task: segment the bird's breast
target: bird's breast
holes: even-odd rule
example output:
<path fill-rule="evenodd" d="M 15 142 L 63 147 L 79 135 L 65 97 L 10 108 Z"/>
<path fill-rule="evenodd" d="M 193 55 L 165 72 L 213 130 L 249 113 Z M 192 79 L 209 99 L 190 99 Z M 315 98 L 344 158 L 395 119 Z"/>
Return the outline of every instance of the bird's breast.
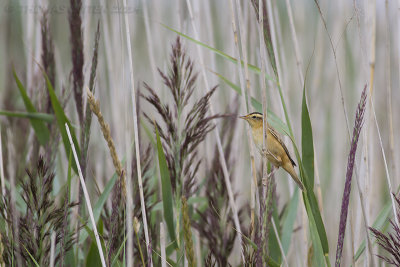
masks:
<path fill-rule="evenodd" d="M 274 166 L 279 167 L 282 165 L 282 156 L 283 158 L 285 152 L 284 151 L 282 147 L 273 135 L 269 134 L 267 136 L 267 148 L 268 152 L 266 156 L 267 158 Z M 262 129 L 257 129 L 252 132 L 255 145 L 260 153 L 263 157 L 263 138 Z"/>

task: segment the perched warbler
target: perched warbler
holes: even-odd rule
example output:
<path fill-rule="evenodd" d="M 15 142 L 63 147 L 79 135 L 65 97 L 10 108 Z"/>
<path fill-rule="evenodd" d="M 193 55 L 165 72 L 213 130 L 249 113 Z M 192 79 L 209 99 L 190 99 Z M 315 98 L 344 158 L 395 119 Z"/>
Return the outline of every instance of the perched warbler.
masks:
<path fill-rule="evenodd" d="M 304 186 L 294 170 L 295 162 L 291 157 L 288 150 L 285 145 L 277 131 L 268 124 L 267 143 L 267 151 L 263 151 L 263 115 L 258 112 L 254 112 L 244 116 L 239 117 L 248 122 L 251 128 L 252 132 L 253 140 L 258 150 L 262 156 L 267 158 L 276 168 L 282 167 L 286 171 L 287 171 L 298 185 L 300 189 L 304 191 Z"/>

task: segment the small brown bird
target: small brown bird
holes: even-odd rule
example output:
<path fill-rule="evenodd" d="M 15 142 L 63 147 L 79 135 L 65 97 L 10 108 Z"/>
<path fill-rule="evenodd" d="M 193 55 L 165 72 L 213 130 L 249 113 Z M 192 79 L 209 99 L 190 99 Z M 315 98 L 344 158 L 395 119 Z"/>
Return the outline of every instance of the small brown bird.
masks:
<path fill-rule="evenodd" d="M 288 150 L 285 145 L 277 131 L 268 124 L 267 143 L 267 152 L 263 151 L 263 115 L 258 112 L 254 112 L 244 116 L 239 117 L 248 122 L 251 128 L 252 132 L 253 140 L 257 148 L 262 156 L 266 156 L 267 159 L 277 168 L 281 167 L 288 172 L 300 188 L 300 189 L 304 191 L 304 186 L 294 170 L 295 162 L 291 157 Z"/>

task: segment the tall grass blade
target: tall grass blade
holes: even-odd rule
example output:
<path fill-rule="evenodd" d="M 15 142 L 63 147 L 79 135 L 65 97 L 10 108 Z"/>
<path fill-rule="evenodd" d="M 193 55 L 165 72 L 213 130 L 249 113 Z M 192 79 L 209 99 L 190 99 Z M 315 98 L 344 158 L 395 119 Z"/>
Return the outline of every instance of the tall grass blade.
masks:
<path fill-rule="evenodd" d="M 375 220 L 372 226 L 374 228 L 378 230 L 382 230 L 387 223 L 387 219 L 389 216 L 391 212 L 392 208 L 392 203 L 390 199 L 384 206 L 384 208 L 380 211 Z M 358 260 L 365 250 L 366 246 L 365 239 L 361 244 L 357 250 L 355 255 L 354 256 L 356 262 Z"/>
<path fill-rule="evenodd" d="M 380 252 L 376 256 L 384 261 L 389 264 L 397 266 L 400 266 L 400 229 L 396 221 L 391 219 L 390 223 L 392 231 L 385 234 L 384 232 L 371 227 L 369 227 L 370 232 L 372 232 L 375 237 L 377 242 L 380 247 L 385 253 Z M 392 194 L 395 199 L 396 203 L 396 210 L 399 211 L 400 207 L 400 198 L 393 194 Z"/>
<path fill-rule="evenodd" d="M 208 45 L 193 38 L 174 29 L 166 25 L 162 24 L 160 24 L 164 27 L 176 33 L 182 37 L 199 45 L 203 47 L 208 49 L 218 55 L 234 63 L 237 63 L 237 59 L 221 51 Z M 246 64 L 248 65 L 248 69 L 258 74 L 261 74 L 261 70 L 257 66 L 250 64 Z M 270 76 L 266 74 L 265 73 L 265 78 L 272 81 L 276 80 Z M 244 63 L 242 60 L 241 63 L 242 67 L 244 67 Z"/>
<path fill-rule="evenodd" d="M 272 200 L 272 202 L 271 206 L 267 208 L 266 212 L 272 212 L 270 221 L 268 223 L 268 228 L 267 230 L 269 231 L 268 236 L 268 253 L 271 257 L 273 259 L 280 264 L 282 264 L 283 258 L 282 251 L 280 247 L 280 245 L 281 229 L 277 229 L 277 233 L 276 234 L 272 225 L 273 223 L 276 225 L 280 225 L 280 221 L 276 199 L 274 199 L 274 196 L 275 192 L 272 192 L 277 189 L 272 189 L 270 198 L 271 196 Z M 269 182 L 268 186 L 275 187 L 274 182 Z M 272 211 L 269 211 L 269 209 L 272 209 Z"/>
<path fill-rule="evenodd" d="M 288 134 L 289 130 L 286 124 L 274 113 L 269 109 L 267 109 L 267 116 L 268 124 L 271 124 L 271 126 L 278 130 L 281 134 L 286 135 Z M 231 88 L 237 92 L 240 97 L 242 95 L 240 87 L 232 82 L 228 79 L 222 75 L 218 73 L 211 71 L 216 75 L 222 80 Z M 261 113 L 262 113 L 262 105 L 256 98 L 252 97 L 251 98 L 251 104 L 255 110 Z"/>
<path fill-rule="evenodd" d="M 38 263 L 29 251 L 23 244 L 24 243 L 21 243 L 27 253 L 31 259 L 33 263 L 34 263 L 36 267 L 40 267 L 40 265 Z"/>
<path fill-rule="evenodd" d="M 296 144 L 293 140 L 293 134 L 290 125 L 288 125 L 290 132 L 290 137 L 292 141 L 295 153 L 299 166 L 301 179 L 307 189 L 306 192 L 303 192 L 303 198 L 310 225 L 310 231 L 316 230 L 322 249 L 324 256 L 325 254 L 326 264 L 330 266 L 329 259 L 329 246 L 325 228 L 320 212 L 317 200 L 314 193 L 312 189 L 312 185 L 309 184 L 309 179 L 306 174 L 305 169 Z M 285 114 L 288 122 L 288 117 L 286 111 Z M 281 100 L 284 102 L 282 94 L 281 95 Z M 277 88 L 281 91 L 280 87 Z"/>
<path fill-rule="evenodd" d="M 319 239 L 322 246 L 323 252 L 326 258 L 328 266 L 330 265 L 328 256 L 329 254 L 329 246 L 325 228 L 320 212 L 317 200 L 313 191 L 313 186 L 309 184 L 309 179 L 306 174 L 305 169 L 297 147 L 293 139 L 293 134 L 290 125 L 288 125 L 291 135 L 290 137 L 292 141 L 295 153 L 299 166 L 301 179 L 305 186 L 307 190 L 303 194 L 303 198 L 305 205 L 306 211 L 310 222 L 314 227 L 309 230 L 317 230 Z M 286 111 L 285 113 L 287 119 L 288 119 Z M 281 93 L 280 87 L 278 86 L 279 89 Z M 283 105 L 284 101 L 282 97 Z"/>
<path fill-rule="evenodd" d="M 38 139 L 40 144 L 44 145 L 48 142 L 50 135 L 49 131 L 45 124 L 40 120 L 34 118 L 30 118 L 30 122 Z M 31 113 L 36 113 L 36 110 L 33 104 L 29 98 L 26 92 L 25 88 L 19 79 L 15 71 L 13 69 L 13 73 L 17 86 L 22 97 L 25 105 L 26 110 Z"/>
<path fill-rule="evenodd" d="M 126 245 L 127 237 L 126 235 L 125 237 L 119 248 L 115 254 L 112 261 L 111 266 L 117 266 L 114 264 L 116 264 L 121 253 Z"/>
<path fill-rule="evenodd" d="M 174 222 L 173 202 L 172 195 L 172 190 L 170 177 L 164 152 L 162 146 L 157 126 L 155 124 L 157 144 L 158 157 L 161 179 L 162 190 L 163 210 L 164 218 L 167 224 L 168 232 L 172 242 L 174 242 L 174 246 L 177 247 Z"/>
<path fill-rule="evenodd" d="M 314 193 L 312 189 L 314 185 L 311 185 L 303 164 L 303 162 L 296 144 L 294 140 L 294 137 L 287 110 L 286 105 L 285 98 L 284 100 L 282 89 L 279 84 L 277 86 L 279 93 L 287 124 L 289 131 L 289 137 L 291 138 L 294 150 L 299 167 L 301 179 L 303 183 L 307 190 L 303 194 L 303 198 L 308 216 L 311 225 L 316 227 L 309 230 L 317 230 L 320 241 L 326 261 L 327 265 L 330 265 L 329 260 L 329 246 L 325 228 L 320 212 L 317 200 Z"/>
<path fill-rule="evenodd" d="M 93 230 L 95 237 L 101 261 L 103 267 L 106 267 L 103 251 L 96 225 L 93 214 L 93 212 L 89 196 L 83 176 L 81 171 L 77 154 L 69 128 L 67 123 L 65 123 L 65 125 L 66 131 L 68 136 L 67 136 L 71 146 L 75 162 L 77 166 L 80 180 L 84 195 L 87 207 L 93 227 Z"/>
<path fill-rule="evenodd" d="M 182 203 L 181 208 L 182 217 L 183 225 L 183 232 L 185 244 L 185 254 L 189 264 L 189 266 L 196 266 L 196 259 L 194 253 L 194 243 L 193 245 L 191 226 L 189 212 L 187 200 L 185 196 L 182 196 L 181 199 Z"/>
<path fill-rule="evenodd" d="M 70 122 L 65 114 L 63 109 L 56 95 L 53 87 L 46 73 L 43 73 L 46 80 L 48 92 L 50 97 L 51 102 L 56 118 L 59 130 L 61 134 L 65 149 L 66 155 L 69 155 L 71 148 L 69 144 L 67 132 L 65 126 L 66 123 L 70 129 L 71 137 L 76 150 L 77 154 L 81 155 L 80 150 L 76 136 L 72 126 Z M 76 174 L 78 174 L 77 162 L 73 161 L 72 167 Z"/>
<path fill-rule="evenodd" d="M 319 234 L 315 218 L 313 217 L 313 213 L 309 211 L 311 209 L 309 201 L 306 198 L 305 203 L 307 212 L 309 219 L 309 223 L 311 240 L 313 245 L 313 251 L 314 251 L 312 259 L 313 265 L 311 266 L 330 266 L 329 259 L 327 261 L 325 265 L 325 262 L 323 248 L 323 246 L 321 242 L 321 238 Z"/>
<path fill-rule="evenodd" d="M 108 182 L 102 193 L 93 207 L 93 213 L 95 221 L 96 222 L 99 220 L 103 207 L 107 200 L 118 178 L 117 174 L 115 172 L 112 177 Z M 79 244 L 83 244 L 88 236 L 87 232 L 82 232 L 79 239 Z M 89 229 L 92 229 L 92 225 L 88 224 Z"/>
<path fill-rule="evenodd" d="M 303 85 L 302 116 L 302 158 L 301 160 L 296 146 L 294 145 L 299 163 L 300 175 L 307 190 L 303 197 L 309 219 L 310 230 L 314 248 L 314 254 L 317 253 L 316 257 L 323 255 L 328 266 L 330 266 L 329 255 L 329 243 L 317 200 L 313 190 L 314 186 L 314 151 L 313 144 L 312 127 L 308 109 L 305 91 L 306 79 Z M 279 92 L 281 97 L 282 104 L 285 106 L 285 104 L 281 87 L 278 85 Z M 288 119 L 286 108 L 284 108 L 286 117 Z M 310 64 L 307 67 L 307 74 L 309 69 Z M 322 251 L 320 250 L 320 246 L 322 246 Z"/>
<path fill-rule="evenodd" d="M 54 267 L 55 255 L 55 246 L 56 232 L 53 231 L 51 235 L 51 243 L 50 258 L 50 262 L 49 266 L 52 267 Z"/>
<path fill-rule="evenodd" d="M 81 130 L 81 146 L 83 153 L 81 157 L 85 167 L 85 173 L 86 169 L 86 165 L 87 155 L 90 137 L 92 117 L 92 113 L 90 109 L 90 104 L 87 100 L 85 111 L 84 121 L 83 126 Z M 97 29 L 95 35 L 95 39 L 93 52 L 91 70 L 90 75 L 89 86 L 89 90 L 94 94 L 95 88 L 94 82 L 95 84 L 96 73 L 98 61 L 98 50 L 100 34 L 100 23 L 98 20 Z"/>
<path fill-rule="evenodd" d="M 311 185 L 311 188 L 307 188 L 307 190 L 313 190 L 314 184 L 314 153 L 313 138 L 311 122 L 307 105 L 305 90 L 305 84 L 303 88 L 302 112 L 301 116 L 302 128 L 302 157 L 304 169 L 306 173 L 309 180 L 309 185 Z"/>
<path fill-rule="evenodd" d="M 304 171 L 302 171 L 303 178 L 302 178 L 307 189 L 307 192 L 302 196 L 306 204 L 306 210 L 309 218 L 310 224 L 314 227 L 309 230 L 311 231 L 316 230 L 321 244 L 323 253 L 325 256 L 329 255 L 329 245 L 324 224 L 322 220 L 321 214 L 319 208 L 315 195 L 313 191 L 309 189 L 310 185 L 308 185 L 308 178 L 304 175 Z M 330 258 L 325 258 L 328 259 Z"/>
<path fill-rule="evenodd" d="M 92 239 L 92 241 L 90 245 L 89 250 L 87 253 L 86 258 L 86 265 L 87 267 L 96 266 L 101 266 L 101 261 L 99 256 L 99 252 L 97 248 L 95 240 L 95 236 L 92 229 L 89 229 L 86 224 L 85 228 L 87 233 L 88 232 L 89 232 Z M 98 224 L 98 230 L 100 235 L 103 235 L 103 223 L 101 219 Z"/>
<path fill-rule="evenodd" d="M 272 267 L 281 267 L 281 264 L 278 263 L 274 261 L 271 257 L 267 256 L 266 258 L 267 266 Z"/>
<path fill-rule="evenodd" d="M 269 19 L 273 19 L 267 15 L 267 5 L 265 0 L 263 2 L 261 12 L 259 9 L 259 1 L 257 0 L 251 0 L 252 3 L 255 10 L 255 13 L 258 21 L 262 20 L 263 26 L 263 30 L 264 42 L 266 46 L 270 63 L 277 78 L 278 78 L 278 75 L 276 59 L 275 54 L 273 49 L 273 45 L 271 35 L 271 29 L 269 21 Z M 261 18 L 259 14 L 262 14 L 262 18 Z"/>
<path fill-rule="evenodd" d="M 299 196 L 299 192 L 298 187 L 295 187 L 295 191 L 289 203 L 287 210 L 287 214 L 285 218 L 283 219 L 281 240 L 283 249 L 286 255 L 287 255 L 290 246 L 294 223 L 295 223 L 298 208 Z"/>
<path fill-rule="evenodd" d="M 53 122 L 54 118 L 54 116 L 50 114 L 37 112 L 24 112 L 12 111 L 0 110 L 0 115 L 11 117 L 25 118 L 30 119 L 40 120 L 41 121 L 50 123 Z"/>
<path fill-rule="evenodd" d="M 65 209 L 63 219 L 63 227 L 61 230 L 61 238 L 60 255 L 61 267 L 63 267 L 66 261 L 65 260 L 65 253 L 66 255 L 65 247 L 66 241 L 67 243 L 66 237 L 66 233 L 68 225 L 68 214 L 67 209 Z M 72 155 L 71 150 L 68 157 L 67 182 L 66 187 L 66 192 L 65 196 L 64 205 L 68 205 L 70 203 L 71 199 L 71 191 L 72 171 Z"/>

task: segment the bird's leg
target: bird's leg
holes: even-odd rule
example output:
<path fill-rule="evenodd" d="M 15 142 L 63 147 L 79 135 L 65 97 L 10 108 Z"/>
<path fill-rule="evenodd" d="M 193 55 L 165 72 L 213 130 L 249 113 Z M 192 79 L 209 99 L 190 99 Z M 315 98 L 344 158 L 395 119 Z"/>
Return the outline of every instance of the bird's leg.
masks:
<path fill-rule="evenodd" d="M 267 149 L 262 148 L 262 155 L 265 157 L 271 156 L 272 157 L 278 162 L 282 161 L 279 159 L 274 155 Z"/>
<path fill-rule="evenodd" d="M 261 151 L 261 153 L 263 157 L 267 157 L 267 155 L 272 154 L 268 151 L 269 150 L 264 148 L 264 146 Z"/>
<path fill-rule="evenodd" d="M 276 171 L 277 170 L 279 169 L 277 167 L 276 169 L 273 165 L 271 168 L 270 174 L 269 172 L 268 177 L 269 179 Z"/>
<path fill-rule="evenodd" d="M 267 186 L 267 180 L 271 178 L 271 177 L 279 167 L 277 167 L 275 168 L 272 164 L 271 169 L 271 171 L 270 172 L 265 179 L 265 176 L 262 180 L 263 185 L 266 186 Z"/>

